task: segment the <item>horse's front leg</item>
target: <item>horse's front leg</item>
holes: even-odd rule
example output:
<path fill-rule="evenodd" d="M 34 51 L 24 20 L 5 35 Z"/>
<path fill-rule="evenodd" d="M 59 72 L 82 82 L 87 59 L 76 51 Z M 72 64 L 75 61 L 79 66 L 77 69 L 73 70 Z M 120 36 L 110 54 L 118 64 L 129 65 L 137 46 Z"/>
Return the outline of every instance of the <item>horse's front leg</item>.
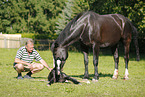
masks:
<path fill-rule="evenodd" d="M 99 48 L 100 50 L 99 45 L 95 44 L 93 46 L 93 57 L 94 71 L 94 79 L 91 81 L 97 82 L 99 78 L 98 69 L 98 63 L 99 57 L 98 59 L 99 55 Z"/>
<path fill-rule="evenodd" d="M 84 78 L 82 79 L 89 79 L 88 66 L 88 61 L 89 63 L 88 57 L 89 47 L 84 44 L 81 42 L 80 43 L 82 53 L 83 51 L 84 59 L 84 63 L 85 67 Z"/>
<path fill-rule="evenodd" d="M 118 49 L 118 45 L 116 45 L 111 48 L 112 52 L 113 56 L 114 54 L 115 67 L 114 73 L 112 78 L 115 79 L 119 78 L 118 77 L 118 66 L 119 60 Z"/>
<path fill-rule="evenodd" d="M 89 79 L 88 66 L 88 53 L 84 52 L 83 51 L 84 57 L 84 62 L 85 68 L 84 79 Z"/>

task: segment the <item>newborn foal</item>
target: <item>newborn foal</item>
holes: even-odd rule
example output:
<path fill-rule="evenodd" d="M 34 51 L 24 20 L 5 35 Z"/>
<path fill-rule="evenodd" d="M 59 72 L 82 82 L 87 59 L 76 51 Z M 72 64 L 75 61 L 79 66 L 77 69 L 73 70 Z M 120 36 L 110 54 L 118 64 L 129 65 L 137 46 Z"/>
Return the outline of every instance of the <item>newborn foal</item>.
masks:
<path fill-rule="evenodd" d="M 60 67 L 61 66 L 57 64 L 56 66 L 55 64 L 55 66 L 51 72 L 49 73 L 48 78 L 49 83 L 46 85 L 49 86 L 54 83 L 59 82 L 63 83 L 64 82 L 67 80 L 69 80 L 73 82 L 75 84 L 79 84 L 81 83 L 76 80 L 77 79 L 72 78 L 61 71 Z M 59 63 L 58 61 L 57 63 Z"/>

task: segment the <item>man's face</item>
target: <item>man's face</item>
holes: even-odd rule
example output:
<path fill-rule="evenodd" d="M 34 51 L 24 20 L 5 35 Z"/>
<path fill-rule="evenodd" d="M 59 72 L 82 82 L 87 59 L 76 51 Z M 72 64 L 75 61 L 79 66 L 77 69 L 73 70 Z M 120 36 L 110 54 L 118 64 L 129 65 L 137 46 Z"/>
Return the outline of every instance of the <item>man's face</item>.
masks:
<path fill-rule="evenodd" d="M 30 43 L 31 44 L 27 44 L 26 47 L 27 51 L 30 53 L 33 51 L 34 47 L 34 45 Z"/>

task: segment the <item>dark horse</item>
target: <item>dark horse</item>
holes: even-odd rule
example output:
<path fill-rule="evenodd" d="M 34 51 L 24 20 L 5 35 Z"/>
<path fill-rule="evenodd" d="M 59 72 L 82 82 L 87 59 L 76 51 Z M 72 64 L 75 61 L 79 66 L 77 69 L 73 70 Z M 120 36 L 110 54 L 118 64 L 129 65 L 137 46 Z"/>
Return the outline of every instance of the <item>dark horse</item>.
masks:
<path fill-rule="evenodd" d="M 88 50 L 91 46 L 93 50 L 93 55 L 94 73 L 94 77 L 93 81 L 97 81 L 99 79 L 98 68 L 98 60 L 99 50 L 100 48 L 111 47 L 112 53 L 114 56 L 115 65 L 115 69 L 113 77 L 115 79 L 117 79 L 118 73 L 118 65 L 119 61 L 118 50 L 118 45 L 120 41 L 123 43 L 125 52 L 125 57 L 124 55 L 125 63 L 125 79 L 128 79 L 128 75 L 129 75 L 128 71 L 129 53 L 130 44 L 132 36 L 133 34 L 133 38 L 135 45 L 137 57 L 138 62 L 140 59 L 139 54 L 139 50 L 137 36 L 137 31 L 136 29 L 127 18 L 119 14 L 112 14 L 104 15 L 100 15 L 96 13 L 91 11 L 87 11 L 79 14 L 73 19 L 69 22 L 60 34 L 54 43 L 52 44 L 51 49 L 53 53 L 54 62 L 56 65 L 58 60 L 59 61 L 61 62 L 60 67 L 62 69 L 66 60 L 68 56 L 68 52 L 67 50 L 68 46 L 77 41 L 81 41 L 80 42 L 81 49 L 84 55 L 84 59 L 85 69 L 84 78 L 87 79 L 89 78 L 88 69 Z"/>
<path fill-rule="evenodd" d="M 79 82 L 75 79 L 67 75 L 61 71 L 60 70 L 60 66 L 61 62 L 60 61 L 56 61 L 58 62 L 56 63 L 54 69 L 53 67 L 53 71 L 52 69 L 48 76 L 48 81 L 50 82 L 46 85 L 49 86 L 54 83 L 58 82 L 62 82 L 62 83 L 66 81 L 66 80 L 70 80 L 71 81 L 75 84 L 80 84 L 80 82 Z"/>

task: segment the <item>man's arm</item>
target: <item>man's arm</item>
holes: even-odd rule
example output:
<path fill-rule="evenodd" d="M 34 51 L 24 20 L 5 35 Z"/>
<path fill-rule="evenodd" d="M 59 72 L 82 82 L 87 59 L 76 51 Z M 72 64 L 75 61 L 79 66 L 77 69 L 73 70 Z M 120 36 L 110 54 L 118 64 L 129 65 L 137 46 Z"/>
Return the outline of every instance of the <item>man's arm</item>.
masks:
<path fill-rule="evenodd" d="M 49 70 L 51 71 L 52 69 L 51 67 L 50 69 L 46 62 L 42 59 L 40 60 L 41 64 L 42 64 Z"/>
<path fill-rule="evenodd" d="M 21 60 L 17 58 L 16 57 L 14 62 L 20 64 L 25 64 L 23 65 L 31 66 L 31 64 Z"/>

